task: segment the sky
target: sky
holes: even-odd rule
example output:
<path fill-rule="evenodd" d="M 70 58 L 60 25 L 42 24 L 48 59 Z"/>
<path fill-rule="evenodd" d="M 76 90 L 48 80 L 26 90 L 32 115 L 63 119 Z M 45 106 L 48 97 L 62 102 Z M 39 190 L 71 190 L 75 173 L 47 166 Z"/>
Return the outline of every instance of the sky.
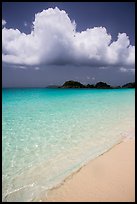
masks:
<path fill-rule="evenodd" d="M 135 81 L 135 3 L 131 2 L 58 2 L 3 2 L 2 5 L 2 83 L 3 87 L 45 87 L 49 85 L 60 85 L 69 80 L 73 80 L 78 81 L 84 84 L 94 84 L 100 81 L 103 81 L 112 85 L 122 85 L 126 83 Z"/>

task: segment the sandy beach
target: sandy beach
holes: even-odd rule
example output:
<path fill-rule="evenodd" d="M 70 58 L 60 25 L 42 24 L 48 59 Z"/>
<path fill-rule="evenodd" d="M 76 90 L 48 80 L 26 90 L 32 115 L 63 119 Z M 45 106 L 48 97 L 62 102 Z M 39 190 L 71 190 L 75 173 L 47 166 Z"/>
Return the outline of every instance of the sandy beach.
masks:
<path fill-rule="evenodd" d="M 49 191 L 48 195 L 41 198 L 41 201 L 52 201 L 56 202 L 63 201 L 68 201 L 72 202 L 83 201 L 100 202 L 107 201 L 114 202 L 112 201 L 119 202 L 117 201 L 126 202 L 135 202 L 135 141 L 132 139 L 130 139 L 122 142 L 111 149 L 107 152 L 95 159 L 91 161 L 77 172 L 72 175 L 63 182 L 60 186 Z"/>

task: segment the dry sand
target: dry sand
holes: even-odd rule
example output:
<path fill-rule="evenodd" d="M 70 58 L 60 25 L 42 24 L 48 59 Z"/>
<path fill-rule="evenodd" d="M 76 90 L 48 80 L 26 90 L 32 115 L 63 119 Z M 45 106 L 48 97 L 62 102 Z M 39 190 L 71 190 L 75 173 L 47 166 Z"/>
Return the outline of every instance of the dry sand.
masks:
<path fill-rule="evenodd" d="M 71 201 L 69 202 L 76 201 L 89 201 L 91 202 L 96 201 L 100 202 L 106 201 L 115 202 L 119 201 L 124 202 L 135 202 L 135 141 L 130 139 L 121 143 L 117 145 L 107 152 L 95 159 L 91 161 L 85 166 L 68 178 L 66 180 L 63 184 L 56 188 L 52 190 L 48 193 L 48 200 L 45 195 L 41 201 Z"/>

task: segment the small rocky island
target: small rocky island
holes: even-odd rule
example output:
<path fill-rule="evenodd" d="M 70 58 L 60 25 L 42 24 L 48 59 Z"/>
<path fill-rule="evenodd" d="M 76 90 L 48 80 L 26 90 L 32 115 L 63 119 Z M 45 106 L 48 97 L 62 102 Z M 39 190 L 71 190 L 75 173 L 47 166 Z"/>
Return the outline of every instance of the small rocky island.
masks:
<path fill-rule="evenodd" d="M 81 83 L 77 81 L 69 80 L 71 81 L 67 81 L 61 86 L 53 85 L 46 87 L 49 88 L 89 88 L 104 89 L 112 89 L 127 88 L 135 88 L 135 82 L 128 83 L 123 85 L 124 86 L 112 86 L 104 82 L 99 82 L 95 84 L 90 84 L 84 85 Z"/>
<path fill-rule="evenodd" d="M 63 84 L 64 85 L 59 88 L 85 88 L 85 86 L 79 82 L 75 81 L 67 81 Z"/>
<path fill-rule="evenodd" d="M 121 88 L 135 88 L 135 82 L 131 83 L 128 83 L 122 86 L 117 86 L 113 87 L 115 86 L 110 86 L 110 85 L 104 82 L 99 82 L 95 84 L 90 84 L 84 85 L 81 83 L 76 81 L 70 80 L 71 81 L 67 81 L 61 86 L 53 86 L 53 88 L 89 88 L 104 89 L 111 89 L 118 88 L 116 89 Z"/>
<path fill-rule="evenodd" d="M 128 83 L 122 86 L 122 88 L 135 88 L 135 82 L 131 83 Z"/>

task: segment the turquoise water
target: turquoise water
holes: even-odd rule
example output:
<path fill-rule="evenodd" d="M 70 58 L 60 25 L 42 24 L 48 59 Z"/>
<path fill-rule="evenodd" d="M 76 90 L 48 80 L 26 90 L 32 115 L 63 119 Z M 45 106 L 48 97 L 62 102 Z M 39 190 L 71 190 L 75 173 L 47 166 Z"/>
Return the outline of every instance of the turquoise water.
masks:
<path fill-rule="evenodd" d="M 57 185 L 73 172 L 77 170 L 91 159 L 95 158 L 119 142 L 125 137 L 134 137 L 135 123 L 135 89 L 114 89 L 110 90 L 88 89 L 3 89 L 2 94 L 2 180 L 3 201 L 34 201 L 39 198 L 42 194 L 46 195 L 47 190 Z"/>

